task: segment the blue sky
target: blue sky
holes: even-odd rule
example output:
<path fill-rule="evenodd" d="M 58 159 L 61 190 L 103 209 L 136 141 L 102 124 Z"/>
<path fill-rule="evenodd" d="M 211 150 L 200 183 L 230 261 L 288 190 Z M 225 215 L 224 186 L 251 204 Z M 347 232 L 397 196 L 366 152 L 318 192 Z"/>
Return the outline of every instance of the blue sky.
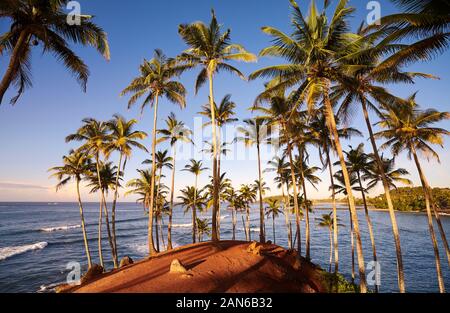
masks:
<path fill-rule="evenodd" d="M 139 128 L 150 133 L 152 125 L 152 112 L 149 108 L 141 115 L 138 105 L 127 111 L 127 97 L 119 97 L 120 92 L 138 73 L 138 67 L 144 58 L 151 58 L 155 48 L 161 48 L 168 56 L 175 56 L 186 48 L 177 32 L 178 24 L 201 20 L 209 21 L 211 8 L 215 9 L 219 22 L 232 29 L 232 41 L 244 45 L 250 52 L 257 53 L 269 44 L 269 38 L 260 31 L 261 26 L 270 25 L 289 32 L 289 4 L 288 0 L 170 1 L 86 1 L 80 0 L 82 13 L 95 15 L 95 22 L 102 26 L 108 34 L 111 50 L 111 59 L 108 63 L 92 48 L 74 47 L 75 51 L 85 60 L 91 71 L 87 92 L 83 93 L 74 78 L 50 55 L 42 54 L 40 47 L 36 47 L 32 57 L 33 88 L 28 90 L 13 108 L 6 100 L 14 96 L 14 89 L 8 92 L 0 109 L 0 141 L 1 145 L 0 162 L 0 201 L 70 201 L 75 199 L 71 187 L 55 194 L 54 187 L 55 181 L 48 179 L 47 168 L 60 164 L 62 155 L 75 146 L 64 143 L 65 136 L 78 128 L 83 117 L 91 117 L 107 120 L 115 113 L 139 120 Z M 419 89 L 418 103 L 441 110 L 448 110 L 449 104 L 448 90 L 450 86 L 450 51 L 435 60 L 411 66 L 410 70 L 431 73 L 440 77 L 438 81 L 420 80 L 414 85 L 400 85 L 389 87 L 392 92 L 400 96 L 406 96 Z M 215 82 L 215 96 L 217 101 L 229 92 L 237 105 L 236 113 L 239 119 L 250 117 L 248 108 L 262 88 L 263 81 L 247 82 L 225 73 L 217 76 Z M 183 75 L 181 79 L 188 90 L 187 108 L 182 110 L 165 100 L 160 101 L 159 126 L 164 126 L 163 120 L 172 111 L 190 127 L 194 127 L 194 117 L 202 104 L 207 103 L 207 88 L 203 88 L 196 96 L 193 91 L 194 80 L 197 70 Z M 236 186 L 256 180 L 256 162 L 252 160 L 231 160 L 223 162 L 223 168 Z M 433 186 L 448 186 L 450 175 L 445 163 L 449 161 L 450 153 L 447 149 L 438 149 L 443 164 L 424 162 L 424 168 Z M 126 181 L 136 176 L 135 169 L 144 167 L 139 163 L 149 156 L 143 152 L 136 152 L 127 166 Z M 349 3 L 357 8 L 352 24 L 355 29 L 369 12 L 366 8 L 367 1 L 354 1 Z M 236 64 L 246 75 L 265 65 L 278 63 L 279 60 L 264 58 L 253 64 Z M 328 179 L 325 171 L 319 174 L 323 181 L 318 187 L 318 191 L 308 188 L 313 198 L 328 197 Z M 419 183 L 415 167 L 404 155 L 397 158 L 397 165 L 408 169 L 415 184 Z M 177 176 L 176 190 L 194 181 L 188 172 L 179 172 Z M 383 15 L 394 12 L 395 8 L 387 1 L 380 1 Z M 351 125 L 366 133 L 360 114 L 353 121 Z M 366 138 L 358 138 L 348 142 L 343 142 L 344 147 L 365 141 L 368 152 L 370 147 Z M 5 72 L 9 56 L 1 56 L 0 61 L 0 76 Z M 317 151 L 311 150 L 311 161 L 312 165 L 319 165 Z M 9 28 L 7 21 L 1 20 L 0 25 L 1 34 Z M 199 184 L 207 183 L 209 173 L 205 172 L 200 179 Z M 298 1 L 306 14 L 309 1 Z M 94 201 L 98 197 L 82 192 L 85 199 Z M 176 163 L 179 170 L 185 165 L 186 159 Z M 438 126 L 450 129 L 448 121 Z M 273 175 L 266 175 L 266 180 L 271 184 Z M 133 201 L 134 197 L 126 197 L 122 201 Z M 211 167 L 209 161 L 205 158 L 205 165 Z M 151 145 L 148 138 L 144 144 Z M 272 187 L 273 194 L 279 193 Z M 372 194 L 380 192 L 379 187 Z"/>

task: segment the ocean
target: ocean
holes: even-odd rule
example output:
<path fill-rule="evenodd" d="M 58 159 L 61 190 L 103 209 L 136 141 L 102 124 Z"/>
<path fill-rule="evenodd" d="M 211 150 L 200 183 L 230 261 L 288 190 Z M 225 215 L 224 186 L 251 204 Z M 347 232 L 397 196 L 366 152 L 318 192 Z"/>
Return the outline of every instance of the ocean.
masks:
<path fill-rule="evenodd" d="M 78 262 L 81 266 L 82 270 L 86 270 L 87 261 L 85 257 L 78 205 L 74 203 L 0 203 L 0 292 L 19 293 L 51 292 L 56 285 L 66 281 L 67 276 L 72 268 L 67 266 L 72 262 Z M 419 213 L 405 213 L 397 212 L 405 272 L 406 288 L 408 292 L 438 292 L 438 288 L 433 251 L 427 225 L 426 215 Z M 141 205 L 133 203 L 118 203 L 116 224 L 119 257 L 127 255 L 136 260 L 145 257 L 147 253 L 147 219 Z M 380 268 L 380 292 L 398 292 L 397 283 L 395 251 L 388 212 L 371 211 Z M 331 211 L 329 204 L 321 204 L 316 206 L 310 216 L 311 232 L 311 261 L 328 270 L 329 254 L 329 239 L 328 230 L 317 226 L 317 218 Z M 348 211 L 342 206 L 338 213 L 343 225 L 339 230 L 339 248 L 340 270 L 346 278 L 351 279 L 351 258 Z M 184 214 L 181 206 L 176 206 L 174 214 L 173 240 L 175 247 L 191 243 L 191 218 L 189 213 Z M 98 264 L 97 230 L 98 203 L 85 203 L 85 216 L 91 253 L 94 262 Z M 372 256 L 370 241 L 363 211 L 358 212 L 363 243 L 365 262 L 370 263 Z M 221 239 L 231 239 L 231 212 L 222 207 L 221 214 Z M 280 215 L 276 220 L 276 244 L 287 247 L 286 231 L 284 216 Z M 445 256 L 445 252 L 437 232 L 441 257 L 441 263 L 446 289 L 450 291 L 450 270 Z M 259 233 L 258 205 L 253 205 L 251 219 L 252 239 L 258 239 Z M 103 227 L 103 252 L 108 270 L 113 267 L 105 227 Z M 237 225 L 237 239 L 246 239 L 240 214 L 238 214 Z M 266 225 L 267 240 L 272 240 L 272 220 L 267 218 Z M 442 216 L 442 220 L 446 233 L 450 237 L 450 217 Z M 211 212 L 204 212 L 200 217 L 210 219 Z M 305 225 L 302 221 L 302 241 L 305 237 Z M 164 219 L 164 233 L 166 238 L 167 219 Z M 294 215 L 291 219 L 295 233 Z"/>

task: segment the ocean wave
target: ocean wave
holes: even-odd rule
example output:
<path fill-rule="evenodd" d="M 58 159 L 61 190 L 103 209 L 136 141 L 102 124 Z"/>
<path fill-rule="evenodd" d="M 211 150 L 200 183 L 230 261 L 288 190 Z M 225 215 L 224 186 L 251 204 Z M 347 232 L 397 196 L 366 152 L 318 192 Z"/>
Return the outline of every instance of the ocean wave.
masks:
<path fill-rule="evenodd" d="M 60 283 L 54 283 L 46 285 L 41 285 L 40 288 L 35 292 L 40 293 L 54 293 L 56 292 L 55 288 L 60 285 L 64 283 L 62 282 L 58 282 Z"/>
<path fill-rule="evenodd" d="M 131 245 L 131 249 L 138 253 L 139 254 L 144 255 L 148 255 L 148 243 L 136 243 Z M 180 246 L 177 242 L 173 241 L 172 242 L 172 247 L 175 248 L 179 247 Z M 163 246 L 161 242 L 161 247 L 163 250 Z M 167 245 L 167 242 L 166 243 Z"/>
<path fill-rule="evenodd" d="M 44 228 L 40 228 L 39 231 L 44 232 L 45 232 L 64 231 L 72 229 L 81 228 L 81 225 L 65 225 L 61 226 L 52 227 Z"/>
<path fill-rule="evenodd" d="M 187 223 L 185 224 L 173 224 L 172 227 L 175 228 L 188 228 L 192 227 L 192 223 Z"/>
<path fill-rule="evenodd" d="M 24 253 L 29 251 L 38 250 L 45 248 L 48 244 L 47 242 L 40 242 L 36 243 L 27 245 L 17 246 L 8 247 L 0 248 L 0 261 L 16 255 Z"/>

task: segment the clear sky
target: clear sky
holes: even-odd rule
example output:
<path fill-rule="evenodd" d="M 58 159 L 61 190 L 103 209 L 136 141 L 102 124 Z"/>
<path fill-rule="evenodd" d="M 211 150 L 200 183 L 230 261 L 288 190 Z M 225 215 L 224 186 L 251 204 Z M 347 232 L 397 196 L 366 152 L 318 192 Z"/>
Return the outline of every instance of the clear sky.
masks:
<path fill-rule="evenodd" d="M 55 180 L 50 179 L 46 169 L 61 164 L 61 157 L 76 145 L 64 143 L 64 137 L 79 128 L 82 118 L 89 117 L 106 120 L 116 113 L 139 120 L 139 129 L 151 132 L 152 112 L 149 108 L 141 115 L 138 105 L 127 111 L 127 98 L 119 98 L 119 93 L 138 73 L 138 67 L 144 58 L 151 58 L 155 48 L 161 48 L 168 56 L 175 56 L 186 48 L 177 32 L 178 24 L 201 20 L 209 22 L 211 8 L 215 9 L 220 23 L 231 30 L 232 41 L 244 45 L 250 52 L 257 53 L 269 44 L 269 38 L 259 29 L 267 24 L 289 32 L 289 0 L 242 0 L 150 1 L 138 0 L 132 1 L 80 0 L 82 13 L 95 15 L 95 22 L 102 26 L 108 34 L 111 50 L 111 59 L 108 63 L 92 48 L 74 47 L 75 51 L 85 60 L 91 71 L 87 92 L 83 93 L 75 80 L 53 56 L 42 53 L 41 47 L 36 47 L 32 57 L 33 88 L 28 90 L 14 107 L 7 102 L 14 94 L 14 89 L 8 92 L 0 109 L 0 201 L 74 201 L 75 196 L 71 187 L 56 193 L 54 189 Z M 414 65 L 409 70 L 431 73 L 440 77 L 439 81 L 421 80 L 414 85 L 400 85 L 389 87 L 392 92 L 400 96 L 407 96 L 419 89 L 418 103 L 441 110 L 449 110 L 450 70 L 450 51 L 433 61 Z M 255 97 L 263 88 L 263 81 L 247 82 L 225 73 L 217 76 L 215 82 L 215 92 L 216 102 L 229 92 L 237 105 L 236 113 L 240 120 L 251 116 L 248 109 Z M 183 75 L 181 79 L 188 90 L 187 107 L 184 111 L 162 99 L 158 126 L 163 127 L 165 117 L 172 111 L 190 127 L 194 127 L 194 119 L 202 104 L 207 103 L 207 88 L 202 89 L 196 97 L 193 91 L 194 80 L 197 70 Z M 224 161 L 222 167 L 235 186 L 253 182 L 258 175 L 254 154 L 245 160 L 236 159 Z M 437 148 L 443 164 L 423 161 L 425 170 L 433 186 L 448 187 L 450 178 L 448 163 L 450 156 L 448 149 Z M 136 176 L 135 169 L 144 167 L 139 163 L 150 156 L 143 152 L 135 152 L 127 167 L 125 182 Z M 352 22 L 355 29 L 369 12 L 366 8 L 367 1 L 353 1 L 349 3 L 358 9 Z M 329 197 L 327 172 L 319 174 L 323 181 L 316 190 L 308 188 L 312 198 Z M 278 63 L 279 60 L 264 58 L 253 64 L 236 64 L 246 75 L 265 65 Z M 397 165 L 408 169 L 415 184 L 419 183 L 414 164 L 403 155 L 397 158 Z M 177 172 L 176 191 L 193 182 L 191 175 L 185 172 Z M 370 146 L 366 136 L 343 143 L 344 147 L 364 142 L 369 153 Z M 387 1 L 380 1 L 383 15 L 394 12 L 395 8 Z M 357 115 L 351 124 L 366 134 L 361 115 Z M 0 56 L 0 76 L 5 72 L 9 56 Z M 310 151 L 312 165 L 320 165 L 317 150 Z M 97 196 L 83 191 L 84 200 L 96 201 Z M 9 26 L 6 20 L 0 20 L 0 33 L 5 32 Z M 207 182 L 209 173 L 205 172 L 199 180 L 200 185 Z M 175 164 L 179 170 L 187 163 L 186 157 Z M 310 1 L 298 1 L 305 13 Z M 266 175 L 265 179 L 272 186 L 272 175 Z M 121 197 L 121 201 L 134 201 L 133 197 Z M 438 126 L 450 129 L 448 121 Z M 238 147 L 233 153 L 242 153 L 242 147 Z M 205 165 L 211 167 L 209 160 L 205 158 Z M 151 140 L 147 139 L 144 144 L 150 146 Z M 272 194 L 279 193 L 272 187 Z M 372 194 L 381 192 L 379 187 Z"/>

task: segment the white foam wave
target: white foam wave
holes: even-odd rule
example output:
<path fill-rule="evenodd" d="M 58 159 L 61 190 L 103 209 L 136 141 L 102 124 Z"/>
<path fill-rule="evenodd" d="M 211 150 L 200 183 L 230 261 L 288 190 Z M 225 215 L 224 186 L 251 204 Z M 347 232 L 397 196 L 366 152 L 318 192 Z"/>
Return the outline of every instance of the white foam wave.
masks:
<path fill-rule="evenodd" d="M 44 228 L 39 229 L 39 231 L 44 232 L 45 232 L 64 231 L 72 229 L 81 228 L 81 225 L 62 225 L 64 226 L 60 226 Z"/>
<path fill-rule="evenodd" d="M 61 283 L 61 282 L 59 283 L 54 283 L 46 285 L 41 285 L 39 289 L 35 292 L 40 293 L 50 293 L 55 292 L 55 288 L 63 283 Z"/>
<path fill-rule="evenodd" d="M 36 243 L 27 245 L 17 246 L 8 247 L 0 248 L 0 261 L 16 255 L 24 253 L 29 251 L 38 250 L 45 248 L 48 244 L 47 242 L 40 242 Z"/>
<path fill-rule="evenodd" d="M 192 223 L 187 223 L 185 224 L 173 224 L 172 227 L 175 228 L 187 228 L 192 227 Z"/>

